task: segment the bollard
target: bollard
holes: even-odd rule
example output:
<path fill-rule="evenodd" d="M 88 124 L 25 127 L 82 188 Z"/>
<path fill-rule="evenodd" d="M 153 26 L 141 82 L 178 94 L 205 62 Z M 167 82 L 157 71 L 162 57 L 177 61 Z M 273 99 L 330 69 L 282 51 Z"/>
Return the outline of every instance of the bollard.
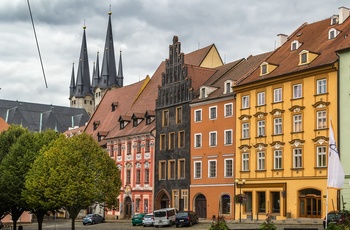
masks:
<path fill-rule="evenodd" d="M 257 217 L 256 219 L 258 222 L 259 218 L 259 212 L 257 212 Z"/>
<path fill-rule="evenodd" d="M 20 225 L 18 228 L 18 230 L 23 230 L 23 226 Z"/>

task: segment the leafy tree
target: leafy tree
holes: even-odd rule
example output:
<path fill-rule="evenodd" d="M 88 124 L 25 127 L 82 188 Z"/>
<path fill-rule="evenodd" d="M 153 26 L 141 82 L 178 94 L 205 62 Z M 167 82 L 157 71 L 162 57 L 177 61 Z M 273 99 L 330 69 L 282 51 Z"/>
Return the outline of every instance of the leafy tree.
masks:
<path fill-rule="evenodd" d="M 13 182 L 11 178 L 7 178 L 7 174 L 8 174 L 10 169 L 7 166 L 12 163 L 10 157 L 4 161 L 4 158 L 9 155 L 10 149 L 16 142 L 19 137 L 25 133 L 29 133 L 29 131 L 20 126 L 16 125 L 11 125 L 8 130 L 4 131 L 0 133 L 0 192 L 1 190 L 0 197 L 0 219 L 4 218 L 7 214 L 16 214 L 12 218 L 16 218 L 17 213 L 16 210 L 12 210 L 11 200 L 8 200 L 8 195 L 11 195 L 12 192 L 9 187 L 6 186 L 9 184 L 15 184 L 17 179 L 15 178 Z M 13 170 L 17 170 L 15 165 L 11 166 Z M 18 211 L 21 212 L 21 210 Z"/>
<path fill-rule="evenodd" d="M 25 180 L 25 176 L 31 167 L 32 164 L 38 155 L 42 147 L 50 143 L 53 139 L 57 139 L 58 135 L 53 130 L 42 133 L 36 133 L 26 132 L 19 136 L 15 142 L 11 146 L 7 155 L 3 159 L 0 166 L 0 170 L 2 173 L 0 177 L 0 188 L 2 192 L 0 196 L 2 200 L 5 200 L 13 221 L 14 227 L 15 230 L 17 221 L 24 211 L 30 209 L 25 199 L 21 195 L 24 188 Z"/>
<path fill-rule="evenodd" d="M 26 182 L 26 188 L 29 195 L 27 196 L 29 200 L 37 200 L 42 206 L 47 205 L 51 207 L 64 207 L 69 213 L 72 221 L 71 228 L 75 230 L 75 220 L 80 210 L 96 202 L 105 203 L 109 206 L 116 205 L 121 184 L 119 171 L 114 162 L 92 137 L 84 133 L 67 139 L 63 135 L 53 143 L 47 151 L 42 151 L 40 156 L 36 160 L 27 175 Z"/>

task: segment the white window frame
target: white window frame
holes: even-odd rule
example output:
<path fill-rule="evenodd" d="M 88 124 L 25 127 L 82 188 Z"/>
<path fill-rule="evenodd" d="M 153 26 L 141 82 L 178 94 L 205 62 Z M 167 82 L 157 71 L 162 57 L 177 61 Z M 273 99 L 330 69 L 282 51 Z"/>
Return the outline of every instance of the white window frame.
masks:
<path fill-rule="evenodd" d="M 213 131 L 209 132 L 209 146 L 212 147 L 216 147 L 218 143 L 217 142 L 217 131 Z M 215 139 L 212 138 L 215 137 Z"/>
<path fill-rule="evenodd" d="M 194 148 L 201 148 L 202 146 L 202 133 L 195 133 L 194 136 Z M 197 137 L 199 137 L 199 142 L 201 143 L 198 143 L 198 141 Z"/>
<path fill-rule="evenodd" d="M 291 45 L 291 50 L 294 51 L 292 50 L 297 50 L 299 47 L 299 41 L 296 40 L 292 42 Z"/>
<path fill-rule="evenodd" d="M 302 130 L 302 114 L 297 114 L 293 115 L 293 132 L 301 132 Z"/>
<path fill-rule="evenodd" d="M 257 94 L 257 104 L 258 106 L 262 106 L 265 105 L 265 92 L 260 92 L 258 93 Z"/>
<path fill-rule="evenodd" d="M 278 118 L 274 118 L 274 135 L 279 135 L 283 133 L 282 128 L 282 118 L 280 117 L 276 117 Z"/>
<path fill-rule="evenodd" d="M 224 141 L 225 143 L 223 144 L 228 145 L 232 145 L 233 143 L 233 130 L 231 129 L 227 130 L 224 130 Z M 230 135 L 228 138 L 228 132 L 229 134 L 230 132 L 229 136 Z"/>
<path fill-rule="evenodd" d="M 274 150 L 274 169 L 282 169 L 283 155 L 282 150 Z"/>
<path fill-rule="evenodd" d="M 197 122 L 201 122 L 202 120 L 202 109 L 196 109 L 198 110 L 194 110 L 194 121 Z M 197 112 L 199 115 L 199 119 L 198 121 Z"/>
<path fill-rule="evenodd" d="M 294 148 L 293 151 L 293 168 L 302 168 L 302 149 L 300 148 Z"/>
<path fill-rule="evenodd" d="M 242 153 L 242 171 L 249 171 L 249 153 Z"/>
<path fill-rule="evenodd" d="M 321 79 L 317 80 L 317 94 L 323 94 L 327 93 L 327 79 Z"/>
<path fill-rule="evenodd" d="M 211 106 L 213 107 L 209 107 L 209 118 L 210 120 L 214 120 L 217 119 L 217 106 Z M 215 113 L 215 114 L 211 112 L 214 111 Z"/>
<path fill-rule="evenodd" d="M 242 109 L 246 109 L 249 108 L 249 95 L 244 95 L 246 96 L 242 96 Z"/>
<path fill-rule="evenodd" d="M 302 84 L 294 84 L 293 87 L 293 99 L 297 99 L 302 98 Z"/>
<path fill-rule="evenodd" d="M 257 170 L 264 170 L 266 169 L 265 164 L 265 153 L 264 151 L 261 151 L 257 152 Z"/>
<path fill-rule="evenodd" d="M 325 110 L 320 110 L 322 111 L 317 111 L 317 119 L 316 117 L 317 125 L 317 129 L 323 129 L 327 128 L 327 111 Z"/>
<path fill-rule="evenodd" d="M 232 117 L 233 115 L 233 103 L 229 103 L 224 105 L 225 111 L 225 117 Z"/>
<path fill-rule="evenodd" d="M 227 81 L 223 84 L 225 84 L 225 90 L 224 94 L 227 94 L 232 92 L 232 82 L 231 81 Z"/>
<path fill-rule="evenodd" d="M 208 160 L 208 178 L 216 178 L 217 176 L 217 160 Z M 215 170 L 214 175 L 210 174 L 212 173 L 211 166 L 212 168 L 212 164 L 214 164 Z"/>
<path fill-rule="evenodd" d="M 202 162 L 200 161 L 194 161 L 194 179 L 201 179 L 202 177 Z M 199 166 L 199 168 L 196 167 Z M 200 171 L 197 171 L 198 170 Z"/>
<path fill-rule="evenodd" d="M 234 163 L 233 165 L 234 161 L 233 158 L 228 158 L 224 160 L 225 164 L 224 165 L 224 177 L 227 178 L 231 178 L 233 177 L 234 169 Z M 228 167 L 229 163 L 230 162 L 231 162 L 231 166 L 230 164 L 231 169 Z M 230 174 L 229 171 L 229 170 L 231 170 Z"/>
<path fill-rule="evenodd" d="M 327 166 L 327 162 L 326 158 L 327 160 L 326 154 L 327 156 L 327 147 L 325 146 L 317 146 L 316 150 L 317 158 L 317 167 L 325 167 Z"/>
<path fill-rule="evenodd" d="M 282 88 L 277 88 L 275 89 L 274 90 L 274 103 L 282 102 Z"/>
<path fill-rule="evenodd" d="M 245 139 L 250 138 L 250 124 L 247 122 L 243 123 L 242 124 L 242 139 Z"/>
<path fill-rule="evenodd" d="M 263 136 L 264 136 L 266 135 L 265 130 L 265 120 L 258 120 L 257 123 L 257 135 L 258 137 Z"/>
<path fill-rule="evenodd" d="M 328 39 L 330 40 L 336 38 L 339 33 L 335 28 L 331 28 L 328 33 Z"/>

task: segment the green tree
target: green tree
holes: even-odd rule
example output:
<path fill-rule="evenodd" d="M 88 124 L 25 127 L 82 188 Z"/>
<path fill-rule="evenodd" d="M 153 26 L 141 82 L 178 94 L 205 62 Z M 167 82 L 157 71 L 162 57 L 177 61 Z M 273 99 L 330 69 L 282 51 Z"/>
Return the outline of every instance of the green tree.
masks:
<path fill-rule="evenodd" d="M 75 230 L 75 220 L 80 210 L 96 202 L 100 203 L 104 203 L 108 206 L 116 205 L 121 184 L 119 171 L 114 162 L 92 137 L 84 133 L 67 139 L 63 135 L 53 143 L 47 151 L 43 151 L 34 163 L 26 178 L 26 188 L 31 195 L 27 199 L 38 200 L 42 205 L 46 204 L 50 206 L 63 207 L 69 212 L 72 221 L 71 228 Z"/>
<path fill-rule="evenodd" d="M 16 209 L 12 202 L 13 201 L 14 191 L 10 191 L 16 184 L 18 179 L 11 173 L 11 170 L 17 171 L 17 166 L 12 164 L 13 158 L 16 158 L 16 156 L 9 156 L 11 147 L 15 144 L 18 138 L 22 135 L 30 132 L 19 125 L 11 125 L 8 130 L 4 131 L 0 133 L 0 192 L 0 219 L 11 213 L 13 221 L 17 220 L 23 211 L 22 208 Z M 21 202 L 15 199 L 15 204 Z"/>
<path fill-rule="evenodd" d="M 19 136 L 9 149 L 9 153 L 4 158 L 0 165 L 0 170 L 2 173 L 0 177 L 0 190 L 2 191 L 0 195 L 1 199 L 6 201 L 6 206 L 9 207 L 9 212 L 12 217 L 14 228 L 15 230 L 16 228 L 17 221 L 25 210 L 31 210 L 22 194 L 25 187 L 25 177 L 35 159 L 39 154 L 41 148 L 49 144 L 52 140 L 57 139 L 58 135 L 53 130 L 49 131 L 46 131 L 42 133 L 36 133 L 26 132 Z"/>

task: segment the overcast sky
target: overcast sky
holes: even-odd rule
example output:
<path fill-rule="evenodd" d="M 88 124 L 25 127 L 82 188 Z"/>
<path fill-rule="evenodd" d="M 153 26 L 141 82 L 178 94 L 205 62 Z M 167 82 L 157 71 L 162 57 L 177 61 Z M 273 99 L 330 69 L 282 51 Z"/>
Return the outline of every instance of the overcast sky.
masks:
<path fill-rule="evenodd" d="M 0 0 L 0 99 L 15 100 L 53 105 L 69 106 L 69 87 L 73 62 L 78 63 L 82 38 L 84 21 L 85 21 L 91 75 L 97 51 L 101 51 L 100 56 L 101 61 L 107 27 L 109 6 L 111 5 L 114 42 L 117 65 L 119 60 L 119 50 L 122 50 L 124 85 L 136 82 L 148 75 L 152 76 L 158 66 L 168 55 L 168 47 L 172 42 L 173 35 L 177 35 L 182 45 L 182 51 L 187 53 L 214 43 L 226 63 L 245 57 L 273 50 L 279 33 L 290 34 L 304 22 L 312 23 L 338 14 L 340 6 L 350 7 L 349 0 L 289 0 L 285 1 L 275 0 L 114 0 L 29 0 L 35 25 L 48 86 L 46 89 L 28 8 L 27 0 Z"/>

